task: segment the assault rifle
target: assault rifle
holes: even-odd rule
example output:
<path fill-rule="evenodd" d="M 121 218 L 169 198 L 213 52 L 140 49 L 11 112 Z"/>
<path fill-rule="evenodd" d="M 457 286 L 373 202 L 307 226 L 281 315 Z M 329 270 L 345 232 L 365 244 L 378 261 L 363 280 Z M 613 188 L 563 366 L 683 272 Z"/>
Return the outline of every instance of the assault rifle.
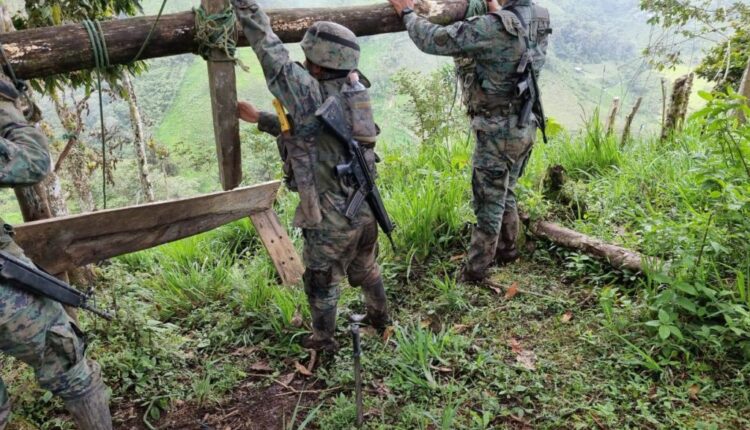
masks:
<path fill-rule="evenodd" d="M 548 142 L 546 131 L 546 119 L 539 89 L 536 71 L 533 64 L 533 53 L 530 48 L 530 39 L 528 34 L 529 28 L 520 12 L 516 9 L 514 4 L 510 4 L 502 9 L 514 13 L 527 32 L 524 42 L 526 48 L 518 67 L 517 72 L 520 76 L 516 89 L 516 96 L 523 100 L 523 104 L 519 116 L 518 126 L 522 128 L 528 125 L 532 112 L 538 120 L 544 143 Z"/>
<path fill-rule="evenodd" d="M 86 310 L 109 321 L 113 315 L 97 309 L 89 304 L 92 294 L 80 292 L 64 282 L 20 260 L 4 251 L 0 251 L 0 279 L 14 287 L 34 295 L 46 297 L 65 305 Z"/>
<path fill-rule="evenodd" d="M 395 245 L 392 238 L 392 233 L 395 228 L 384 206 L 382 199 L 359 142 L 352 137 L 343 109 L 336 98 L 330 97 L 316 112 L 316 116 L 339 141 L 344 144 L 350 156 L 349 162 L 336 167 L 336 175 L 349 181 L 355 190 L 354 194 L 349 199 L 345 215 L 350 220 L 354 219 L 365 202 L 369 205 L 380 227 L 386 235 L 395 251 Z"/>

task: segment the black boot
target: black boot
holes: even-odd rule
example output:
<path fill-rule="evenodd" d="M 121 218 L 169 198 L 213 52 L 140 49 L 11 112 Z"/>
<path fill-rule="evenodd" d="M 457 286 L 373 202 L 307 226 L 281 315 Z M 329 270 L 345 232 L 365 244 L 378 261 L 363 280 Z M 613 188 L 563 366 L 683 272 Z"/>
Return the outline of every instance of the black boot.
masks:
<path fill-rule="evenodd" d="M 517 242 L 520 229 L 520 222 L 517 209 L 515 209 L 504 212 L 499 240 L 496 248 L 495 261 L 497 265 L 505 265 L 510 264 L 519 259 L 520 254 L 517 248 Z"/>
<path fill-rule="evenodd" d="M 467 260 L 459 276 L 459 282 L 466 283 L 479 283 L 486 279 L 488 275 L 488 270 L 493 260 L 498 239 L 498 236 L 483 231 L 475 227 L 473 230 L 470 247 Z"/>
<path fill-rule="evenodd" d="M 334 338 L 336 323 L 336 308 L 327 311 L 323 311 L 311 305 L 312 322 L 313 334 L 305 338 L 301 341 L 301 345 L 307 349 L 312 349 L 323 352 L 329 352 L 334 353 L 338 351 L 339 347 L 338 343 Z"/>
<path fill-rule="evenodd" d="M 94 371 L 95 379 L 90 390 L 83 395 L 79 397 L 71 399 L 65 399 L 65 407 L 71 414 L 75 422 L 80 430 L 113 430 L 109 405 L 109 397 L 107 393 L 106 387 L 102 381 L 98 365 L 92 362 L 90 365 Z"/>
<path fill-rule="evenodd" d="M 366 316 L 362 322 L 374 328 L 379 331 L 383 331 L 391 324 L 391 320 L 388 309 L 387 300 L 382 277 L 379 276 L 376 281 L 369 285 L 363 285 L 362 288 L 364 293 L 366 309 Z"/>

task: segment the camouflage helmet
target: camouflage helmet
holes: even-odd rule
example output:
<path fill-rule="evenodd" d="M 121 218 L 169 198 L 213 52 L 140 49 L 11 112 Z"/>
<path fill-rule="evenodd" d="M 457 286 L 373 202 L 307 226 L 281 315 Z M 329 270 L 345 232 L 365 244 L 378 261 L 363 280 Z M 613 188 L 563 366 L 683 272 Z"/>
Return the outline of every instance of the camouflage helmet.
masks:
<path fill-rule="evenodd" d="M 307 31 L 301 43 L 301 47 L 307 59 L 311 62 L 319 66 L 335 70 L 353 70 L 357 68 L 360 56 L 360 48 L 355 34 L 347 28 L 337 23 L 321 21 L 313 24 Z"/>

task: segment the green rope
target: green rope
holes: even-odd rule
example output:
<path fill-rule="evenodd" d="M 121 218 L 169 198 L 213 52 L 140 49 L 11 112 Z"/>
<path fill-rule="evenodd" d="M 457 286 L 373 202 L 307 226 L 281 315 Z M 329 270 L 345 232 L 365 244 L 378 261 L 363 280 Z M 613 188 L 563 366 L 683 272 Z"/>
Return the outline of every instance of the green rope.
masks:
<path fill-rule="evenodd" d="M 96 68 L 97 84 L 99 107 L 101 135 L 102 171 L 102 182 L 103 208 L 107 209 L 106 164 L 107 166 L 106 151 L 106 141 L 103 103 L 101 70 L 111 66 L 103 33 L 99 23 L 91 20 L 84 20 L 82 23 L 87 32 L 92 50 Z"/>
<path fill-rule="evenodd" d="M 139 60 L 149 43 L 154 33 L 156 27 L 162 15 L 166 5 L 167 0 L 163 0 L 160 8 L 155 20 L 150 29 L 140 49 L 136 55 L 131 62 L 131 64 Z"/>
<path fill-rule="evenodd" d="M 237 48 L 236 33 L 236 17 L 233 9 L 229 7 L 220 12 L 209 15 L 202 5 L 200 7 L 194 8 L 196 33 L 195 38 L 198 44 L 198 53 L 205 61 L 222 61 L 233 62 L 241 67 L 245 72 L 250 70 L 240 60 L 235 57 Z M 213 58 L 212 53 L 216 50 L 223 51 L 228 59 L 219 59 Z"/>
<path fill-rule="evenodd" d="M 477 16 L 487 15 L 488 11 L 487 5 L 485 0 L 469 0 L 465 18 L 466 19 Z"/>

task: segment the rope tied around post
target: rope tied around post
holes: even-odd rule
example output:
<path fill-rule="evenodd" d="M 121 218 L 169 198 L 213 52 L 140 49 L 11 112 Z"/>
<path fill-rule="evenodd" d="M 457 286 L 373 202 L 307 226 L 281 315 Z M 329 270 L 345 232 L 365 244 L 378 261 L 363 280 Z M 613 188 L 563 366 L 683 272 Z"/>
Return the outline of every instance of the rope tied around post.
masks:
<path fill-rule="evenodd" d="M 195 16 L 195 26 L 196 30 L 195 39 L 198 45 L 197 54 L 207 61 L 228 62 L 233 62 L 248 73 L 249 68 L 242 63 L 235 55 L 237 50 L 237 40 L 236 17 L 232 8 L 228 7 L 222 11 L 210 15 L 203 6 L 193 8 Z M 228 58 L 216 58 L 213 54 L 217 50 L 222 51 Z"/>
<path fill-rule="evenodd" d="M 86 29 L 89 39 L 95 63 L 96 71 L 100 121 L 101 143 L 102 165 L 102 182 L 103 208 L 107 209 L 106 170 L 107 161 L 106 156 L 106 141 L 102 91 L 101 78 L 101 71 L 106 68 L 111 67 L 105 38 L 99 21 L 86 20 L 82 21 L 82 26 Z"/>

